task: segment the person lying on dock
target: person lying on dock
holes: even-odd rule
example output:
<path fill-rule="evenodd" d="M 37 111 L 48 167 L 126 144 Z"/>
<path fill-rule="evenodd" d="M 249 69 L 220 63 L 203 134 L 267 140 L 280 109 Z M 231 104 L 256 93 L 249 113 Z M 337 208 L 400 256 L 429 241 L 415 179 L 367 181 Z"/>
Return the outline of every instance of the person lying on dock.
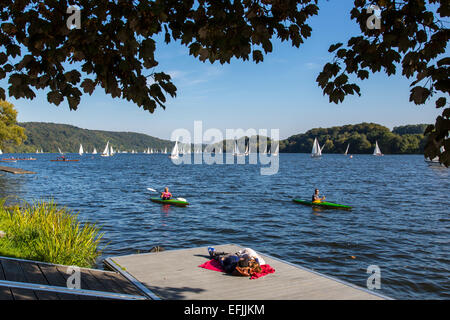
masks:
<path fill-rule="evenodd" d="M 164 200 L 168 200 L 172 198 L 172 194 L 169 191 L 168 187 L 165 187 L 164 192 L 161 193 L 161 199 Z"/>
<path fill-rule="evenodd" d="M 226 273 L 236 276 L 251 276 L 254 274 L 261 272 L 261 262 L 265 264 L 264 260 L 251 249 L 247 248 L 240 251 L 234 254 L 223 253 L 217 253 L 212 247 L 209 251 L 210 257 L 220 263 L 224 269 Z"/>
<path fill-rule="evenodd" d="M 315 192 L 312 197 L 312 202 L 315 203 L 319 203 L 324 200 L 325 200 L 325 196 L 324 195 L 321 199 L 320 197 L 319 194 L 319 189 L 315 189 Z"/>

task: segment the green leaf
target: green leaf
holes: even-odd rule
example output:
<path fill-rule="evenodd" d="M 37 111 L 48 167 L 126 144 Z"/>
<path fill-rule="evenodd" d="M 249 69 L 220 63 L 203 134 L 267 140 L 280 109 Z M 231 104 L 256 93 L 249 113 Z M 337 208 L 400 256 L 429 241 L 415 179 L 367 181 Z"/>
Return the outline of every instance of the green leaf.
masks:
<path fill-rule="evenodd" d="M 446 104 L 446 98 L 444 97 L 439 98 L 436 102 L 436 108 L 440 108 L 445 106 Z"/>
<path fill-rule="evenodd" d="M 262 62 L 264 59 L 263 53 L 259 50 L 254 50 L 252 54 L 253 54 L 253 61 L 255 61 L 257 63 Z"/>
<path fill-rule="evenodd" d="M 339 48 L 344 44 L 342 43 L 336 43 L 338 44 L 334 44 L 329 47 L 328 52 L 330 52 L 330 53 L 335 51 L 335 50 Z"/>
<path fill-rule="evenodd" d="M 417 86 L 411 89 L 410 100 L 408 101 L 413 102 L 418 105 L 423 104 L 424 104 L 428 97 L 430 96 L 431 92 L 429 89 L 419 86 Z"/>
<path fill-rule="evenodd" d="M 58 106 L 63 100 L 63 96 L 60 92 L 56 91 L 51 91 L 47 94 L 47 98 L 48 102 L 52 103 Z"/>
<path fill-rule="evenodd" d="M 88 79 L 84 79 L 81 85 L 82 89 L 83 87 L 84 92 L 90 94 L 88 95 L 92 95 L 92 94 L 95 89 L 96 84 L 95 83 L 93 80 L 86 78 Z"/>

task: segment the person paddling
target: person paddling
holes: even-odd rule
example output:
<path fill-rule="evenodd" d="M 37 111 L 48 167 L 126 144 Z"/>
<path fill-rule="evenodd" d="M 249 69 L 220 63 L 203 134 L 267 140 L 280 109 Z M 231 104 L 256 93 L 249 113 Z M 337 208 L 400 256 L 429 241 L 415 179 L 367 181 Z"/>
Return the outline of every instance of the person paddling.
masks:
<path fill-rule="evenodd" d="M 168 187 L 165 187 L 164 192 L 161 193 L 161 199 L 164 200 L 168 200 L 172 198 L 172 194 L 169 191 Z"/>
<path fill-rule="evenodd" d="M 312 197 L 312 202 L 315 203 L 319 203 L 324 200 L 325 200 L 325 196 L 324 195 L 321 199 L 320 197 L 319 194 L 319 189 L 315 189 L 315 192 Z"/>

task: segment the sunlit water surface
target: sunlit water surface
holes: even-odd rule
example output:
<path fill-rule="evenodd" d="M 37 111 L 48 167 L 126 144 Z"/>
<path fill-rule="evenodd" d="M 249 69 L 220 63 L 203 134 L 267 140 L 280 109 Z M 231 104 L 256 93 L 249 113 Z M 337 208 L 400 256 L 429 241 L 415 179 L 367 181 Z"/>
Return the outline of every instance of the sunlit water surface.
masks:
<path fill-rule="evenodd" d="M 308 154 L 282 154 L 279 158 L 279 173 L 268 176 L 261 175 L 259 165 L 174 165 L 166 155 L 121 154 L 108 158 L 89 155 L 68 155 L 82 160 L 73 163 L 51 162 L 57 155 L 38 154 L 35 161 L 21 161 L 5 165 L 36 171 L 37 175 L 15 175 L 4 173 L 0 176 L 0 196 L 15 195 L 30 202 L 36 199 L 52 199 L 78 213 L 81 220 L 97 223 L 105 233 L 102 243 L 105 247 L 98 266 L 102 268 L 101 259 L 110 256 L 145 252 L 155 245 L 170 249 L 233 243 L 257 250 L 364 287 L 369 276 L 366 269 L 371 265 L 379 266 L 381 271 L 381 293 L 396 298 L 417 299 L 450 298 L 450 198 L 450 170 L 445 168 L 430 168 L 424 162 L 422 156 L 386 156 L 356 155 L 351 159 L 342 155 L 324 155 L 322 159 L 312 159 Z M 293 203 L 293 197 L 309 199 L 317 186 L 328 201 L 352 205 L 353 211 L 331 210 L 319 210 Z M 147 187 L 160 190 L 167 185 L 174 195 L 188 199 L 191 205 L 185 208 L 165 206 L 150 202 Z"/>

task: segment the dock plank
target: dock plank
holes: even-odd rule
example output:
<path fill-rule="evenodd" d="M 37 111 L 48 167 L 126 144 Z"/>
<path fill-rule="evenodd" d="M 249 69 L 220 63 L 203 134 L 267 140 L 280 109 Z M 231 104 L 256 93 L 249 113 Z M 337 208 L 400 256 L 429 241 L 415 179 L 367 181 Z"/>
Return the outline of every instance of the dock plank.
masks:
<path fill-rule="evenodd" d="M 143 293 L 124 277 L 116 272 L 109 272 L 109 273 L 90 270 L 90 271 L 96 278 L 104 280 L 104 283 L 109 284 L 113 290 L 117 290 L 111 292 L 117 292 L 124 293 L 132 295 L 138 295 L 142 297 Z"/>
<path fill-rule="evenodd" d="M 36 172 L 34 172 L 18 168 L 5 166 L 0 166 L 0 171 L 16 174 L 36 174 Z"/>
<path fill-rule="evenodd" d="M 13 296 L 9 287 L 0 286 L 0 300 L 13 300 Z M 0 263 L 0 280 L 5 280 L 5 276 L 3 270 L 3 268 L 1 262 Z"/>
<path fill-rule="evenodd" d="M 26 279 L 22 269 L 17 261 L 7 260 L 0 260 L 1 265 L 2 264 L 5 277 L 5 280 L 9 281 L 22 282 L 26 282 Z M 14 288 L 10 288 L 11 292 L 13 296 L 14 300 L 36 300 L 38 299 L 36 295 L 32 290 L 26 289 Z"/>
<path fill-rule="evenodd" d="M 22 300 L 26 299 L 51 300 L 113 300 L 127 298 L 141 298 L 145 299 L 145 295 L 135 285 L 122 275 L 114 271 L 85 268 L 80 268 L 80 276 L 81 284 L 80 291 L 74 290 L 67 290 L 67 280 L 74 272 L 67 273 L 69 266 L 19 259 L 4 257 L 0 257 L 0 280 L 15 282 L 10 285 L 3 283 L 0 286 L 0 300 Z"/>
<path fill-rule="evenodd" d="M 382 296 L 374 294 L 369 291 L 341 281 L 320 274 L 304 268 L 261 254 L 265 261 L 277 271 L 259 279 L 251 280 L 246 277 L 237 277 L 197 267 L 209 260 L 206 247 L 188 249 L 171 250 L 155 253 L 149 253 L 116 257 L 111 257 L 112 261 L 124 268 L 132 276 L 143 284 L 156 295 L 163 299 L 205 299 L 209 300 L 228 299 L 235 300 L 250 299 L 254 300 L 291 299 L 382 299 Z M 221 245 L 215 247 L 217 251 L 236 252 L 242 248 L 235 245 Z"/>
<path fill-rule="evenodd" d="M 43 264 L 39 264 L 39 267 L 50 285 L 53 286 L 67 287 L 67 283 L 66 280 L 61 274 L 58 270 L 55 265 Z M 77 295 L 62 293 L 58 293 L 58 295 L 61 299 L 62 300 L 80 300 L 80 297 Z"/>
<path fill-rule="evenodd" d="M 70 277 L 72 273 L 68 273 L 68 270 L 69 266 L 67 266 L 55 265 L 56 269 L 64 280 L 65 285 L 67 288 L 67 281 L 69 277 Z M 84 289 L 93 290 L 90 285 L 90 284 L 87 280 L 83 275 L 83 270 L 84 269 L 80 268 L 80 289 Z M 98 300 L 98 298 L 97 297 L 87 296 L 81 296 L 81 295 L 77 297 L 81 300 Z"/>
<path fill-rule="evenodd" d="M 38 284 L 48 285 L 49 284 L 47 280 L 42 273 L 42 272 L 38 265 L 34 263 L 21 262 L 19 265 L 22 269 L 25 276 L 26 282 Z M 59 300 L 60 298 L 57 293 L 42 291 L 35 291 L 36 296 L 40 300 Z"/>

